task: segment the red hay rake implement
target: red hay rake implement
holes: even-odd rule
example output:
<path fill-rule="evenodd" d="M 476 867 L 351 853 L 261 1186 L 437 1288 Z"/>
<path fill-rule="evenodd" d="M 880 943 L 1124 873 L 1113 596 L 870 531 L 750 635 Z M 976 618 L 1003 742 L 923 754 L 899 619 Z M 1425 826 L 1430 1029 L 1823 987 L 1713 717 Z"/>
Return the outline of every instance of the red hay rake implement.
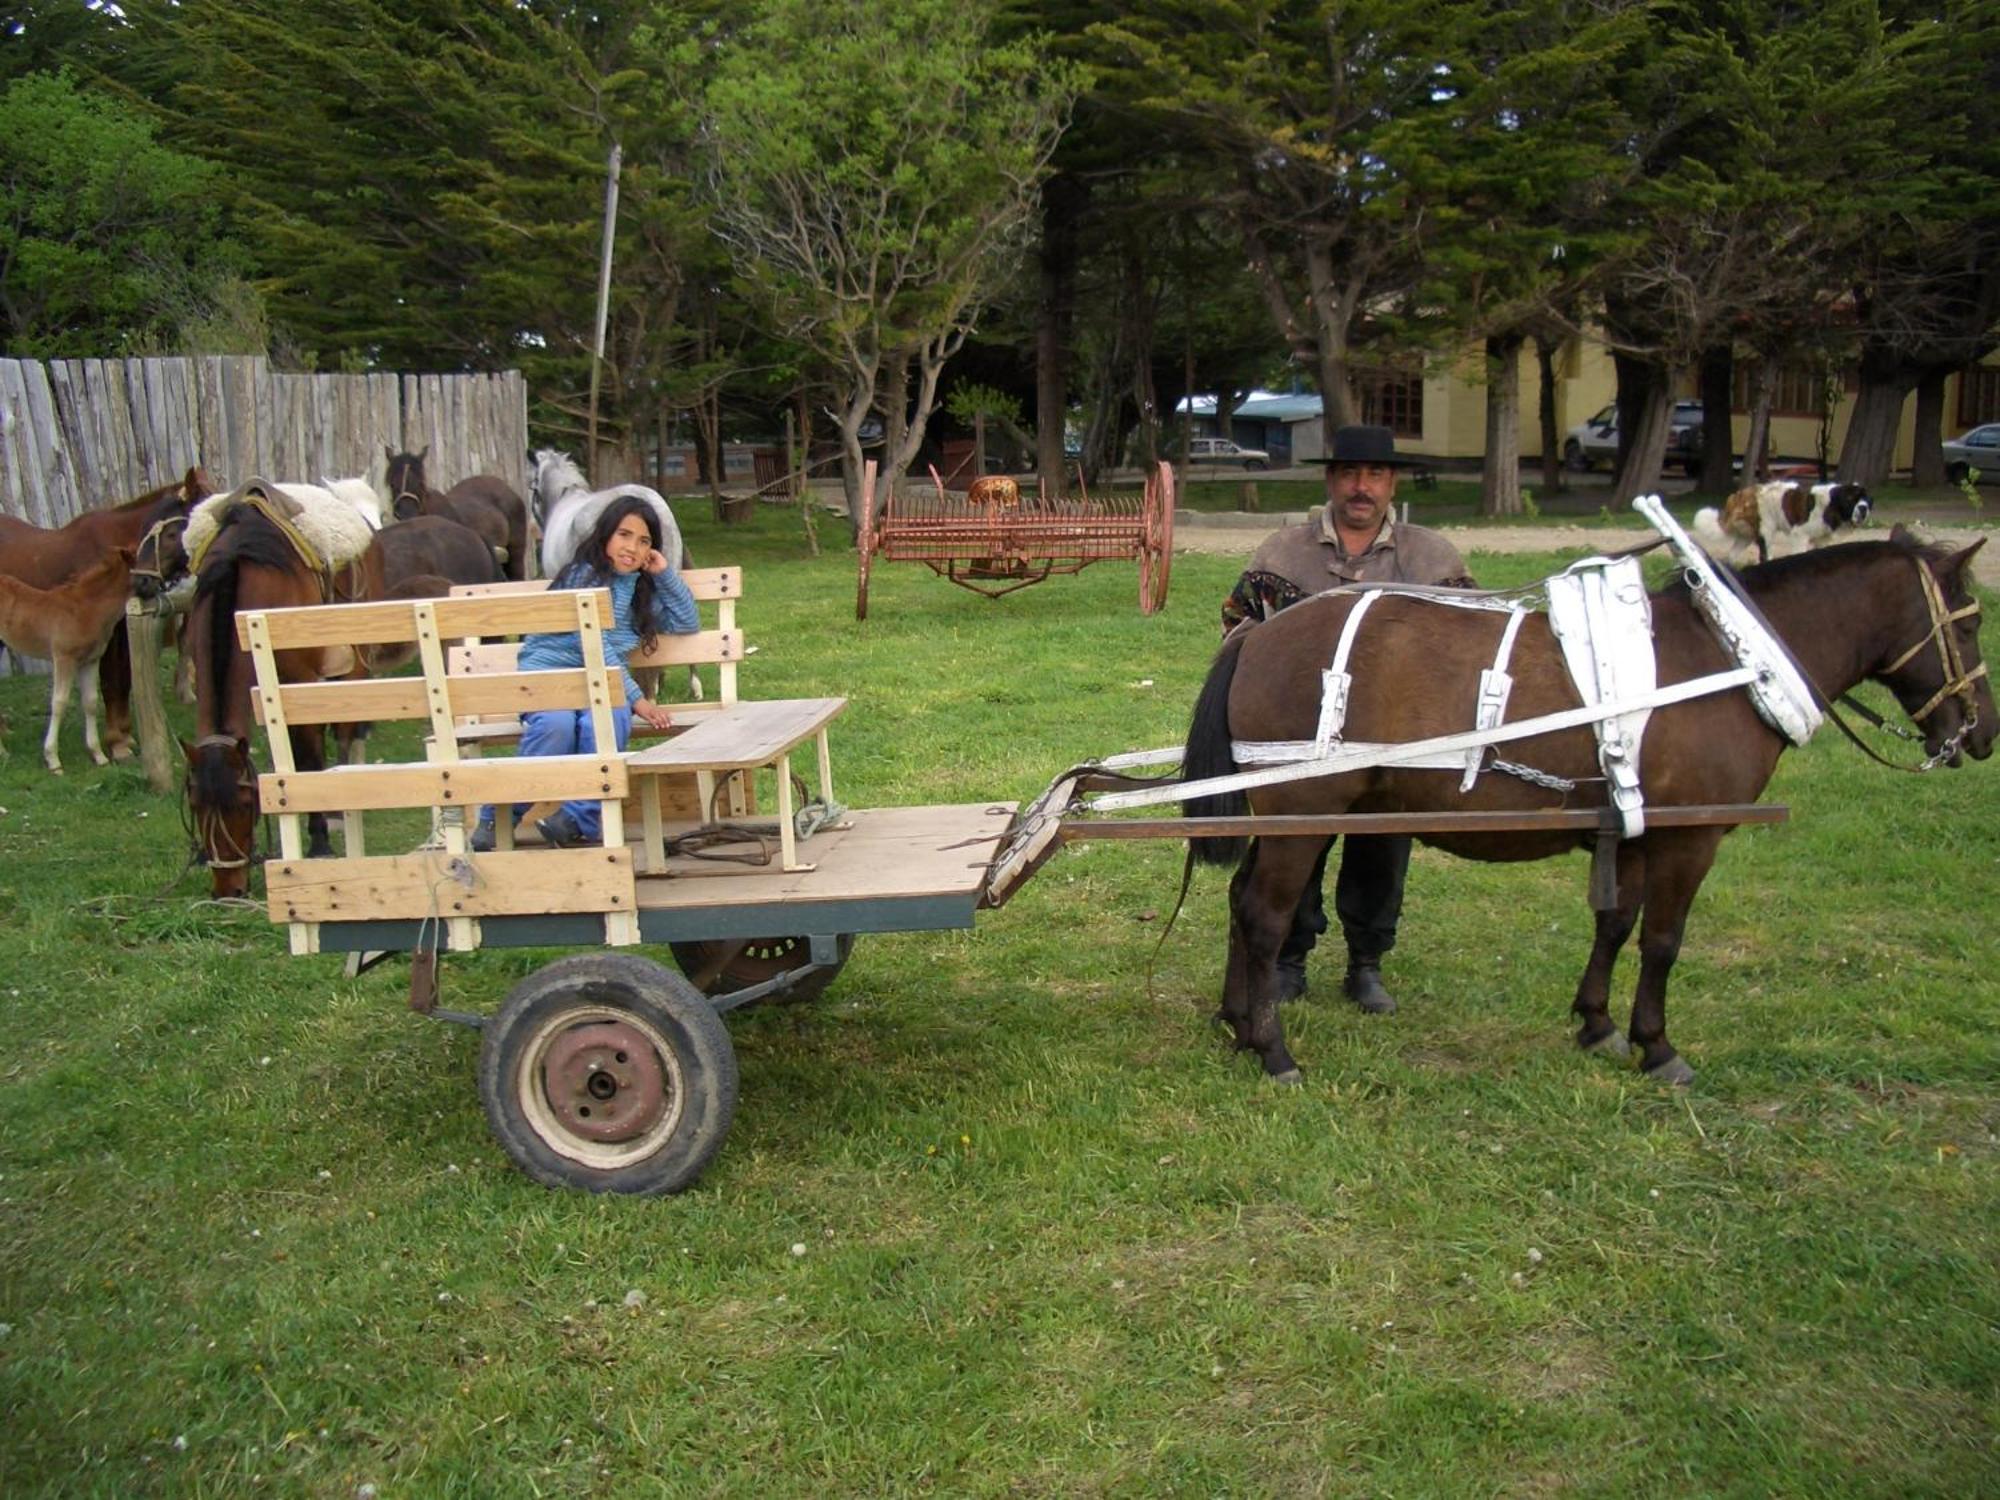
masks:
<path fill-rule="evenodd" d="M 1162 462 L 1148 475 L 1142 494 L 1092 499 L 1084 491 L 1080 475 L 1077 498 L 1022 496 L 1013 480 L 994 476 L 975 480 L 966 494 L 949 493 L 933 468 L 933 490 L 892 494 L 881 516 L 865 515 L 860 532 L 856 616 L 865 620 L 870 572 L 874 560 L 920 563 L 958 585 L 993 598 L 1106 559 L 1139 562 L 1139 608 L 1147 616 L 1165 606 L 1171 562 L 1175 491 L 1172 467 Z M 864 473 L 863 494 L 873 495 L 877 467 L 871 461 Z"/>

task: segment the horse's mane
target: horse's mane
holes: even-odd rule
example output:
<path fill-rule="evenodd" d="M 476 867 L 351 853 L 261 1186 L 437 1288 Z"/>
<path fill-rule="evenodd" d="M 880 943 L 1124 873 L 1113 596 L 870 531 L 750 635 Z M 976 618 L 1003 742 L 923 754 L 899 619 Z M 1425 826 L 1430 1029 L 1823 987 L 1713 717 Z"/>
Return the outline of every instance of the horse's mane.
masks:
<path fill-rule="evenodd" d="M 235 649 L 235 612 L 240 567 L 246 562 L 280 571 L 294 571 L 301 565 L 288 539 L 260 513 L 240 506 L 223 516 L 216 540 L 210 548 L 197 579 L 192 609 L 209 600 L 211 669 L 222 672 Z"/>
<path fill-rule="evenodd" d="M 535 452 L 537 487 L 545 503 L 552 503 L 555 498 L 574 489 L 588 489 L 588 482 L 576 463 L 567 453 L 553 449 L 542 449 Z"/>
<path fill-rule="evenodd" d="M 113 514 L 127 514 L 154 506 L 169 500 L 180 501 L 185 479 L 174 479 L 140 495 L 104 509 Z"/>
<path fill-rule="evenodd" d="M 1846 541 L 1739 567 L 1711 557 L 1718 571 L 1751 584 L 1779 584 L 1813 586 L 1826 583 L 1862 559 L 1889 555 L 1924 562 L 1935 571 L 1954 554 L 1949 544 L 1925 541 L 1901 529 L 1885 537 L 1863 541 Z M 1686 594 L 1686 580 L 1678 571 L 1661 593 L 1665 595 Z"/>
<path fill-rule="evenodd" d="M 191 803 L 197 808 L 227 809 L 235 804 L 240 773 L 229 752 L 233 746 L 210 742 L 197 746 L 190 769 Z"/>

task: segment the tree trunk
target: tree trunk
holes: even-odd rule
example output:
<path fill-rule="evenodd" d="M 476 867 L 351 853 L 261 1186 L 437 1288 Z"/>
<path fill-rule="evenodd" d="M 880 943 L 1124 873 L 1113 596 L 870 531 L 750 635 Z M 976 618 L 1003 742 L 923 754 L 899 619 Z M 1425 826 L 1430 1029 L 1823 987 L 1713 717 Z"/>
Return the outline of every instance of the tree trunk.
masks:
<path fill-rule="evenodd" d="M 1657 484 L 1670 432 L 1673 401 L 1669 373 L 1654 366 L 1645 366 L 1646 375 L 1633 395 L 1635 418 L 1628 423 L 1626 385 L 1621 379 L 1619 397 L 1620 419 L 1620 462 L 1610 504 L 1614 510 L 1626 508 L 1634 497 L 1653 488 Z"/>
<path fill-rule="evenodd" d="M 1854 405 L 1840 455 L 1836 478 L 1841 481 L 1872 487 L 1883 483 L 1889 473 L 1903 405 L 1915 378 L 1907 376 L 1871 379 L 1864 368 L 1862 383 Z"/>
<path fill-rule="evenodd" d="M 1725 342 L 1703 353 L 1699 369 L 1700 390 L 1704 414 L 1703 434 L 1699 454 L 1697 489 L 1706 494 L 1725 495 L 1732 489 L 1732 465 L 1734 457 L 1732 409 L 1734 392 L 1734 362 L 1732 346 Z"/>
<path fill-rule="evenodd" d="M 1743 455 L 1742 479 L 1745 484 L 1768 479 L 1770 471 L 1770 420 L 1775 397 L 1779 365 L 1775 357 L 1764 357 L 1753 366 L 1750 410 Z"/>
<path fill-rule="evenodd" d="M 1519 333 L 1509 333 L 1489 337 L 1485 343 L 1486 365 L 1486 441 L 1482 467 L 1481 514 L 1489 517 L 1521 514 L 1524 509 L 1519 472 L 1519 355 L 1526 338 Z"/>
<path fill-rule="evenodd" d="M 1068 404 L 1069 347 L 1074 321 L 1078 243 L 1077 226 L 1088 201 L 1088 188 L 1068 173 L 1058 173 L 1045 184 L 1036 332 L 1036 469 L 1049 484 L 1051 494 L 1061 493 L 1065 465 Z"/>
<path fill-rule="evenodd" d="M 1144 262 L 1135 256 L 1128 263 L 1127 288 L 1127 317 L 1132 336 L 1129 359 L 1131 397 L 1137 410 L 1137 431 L 1135 435 L 1139 462 L 1148 469 L 1157 461 L 1160 450 L 1160 417 L 1153 365 L 1155 319 L 1151 296 L 1145 284 Z"/>
<path fill-rule="evenodd" d="M 1934 367 L 1920 378 L 1917 385 L 1913 435 L 1912 484 L 1921 487 L 1941 486 L 1947 483 L 1941 449 L 1944 414 L 1944 391 L 1948 371 Z"/>
<path fill-rule="evenodd" d="M 906 471 L 908 460 L 893 463 L 891 455 L 901 454 L 909 427 L 909 379 L 911 356 L 909 350 L 893 351 L 884 362 L 878 406 L 884 421 L 884 447 L 883 470 L 891 481 L 891 493 Z"/>
<path fill-rule="evenodd" d="M 1557 414 L 1557 382 L 1554 360 L 1559 345 L 1538 336 L 1535 341 L 1539 382 L 1538 409 L 1541 454 L 1542 482 L 1545 492 L 1553 494 L 1566 488 L 1566 477 L 1562 463 L 1561 440 Z"/>

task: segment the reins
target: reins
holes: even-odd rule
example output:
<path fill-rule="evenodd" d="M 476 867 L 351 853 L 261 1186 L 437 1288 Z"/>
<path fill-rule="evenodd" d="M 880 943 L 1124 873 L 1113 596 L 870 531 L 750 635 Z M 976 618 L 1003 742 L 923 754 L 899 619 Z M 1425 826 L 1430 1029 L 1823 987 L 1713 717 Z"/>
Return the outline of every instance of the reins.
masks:
<path fill-rule="evenodd" d="M 1908 715 L 1918 725 L 1950 697 L 1962 700 L 1965 715 L 1959 727 L 1919 764 L 1907 765 L 1885 758 L 1861 738 L 1790 650 L 1742 586 L 1734 570 L 1716 569 L 1717 574 L 1785 654 L 1811 693 L 1816 705 L 1862 753 L 1888 769 L 1919 774 L 1936 769 L 1958 754 L 1966 735 L 1978 724 L 1978 705 L 1972 686 L 1988 673 L 1985 662 L 1969 674 L 1948 626 L 1959 620 L 1980 615 L 1977 601 L 1951 611 L 1933 573 L 1920 554 L 1910 558 L 1917 568 L 1932 626 L 1922 637 L 1881 671 L 1884 676 L 1899 670 L 1934 640 L 1938 645 L 1943 683 L 1922 708 Z M 1871 725 L 1902 739 L 1920 742 L 1920 738 L 1887 721 L 1850 694 L 1842 694 L 1839 702 Z M 1662 544 L 1658 541 L 1630 551 L 1636 553 Z"/>
<path fill-rule="evenodd" d="M 191 787 L 182 799 L 183 827 L 197 853 L 183 870 L 199 862 L 211 869 L 240 869 L 257 862 L 254 832 L 251 841 L 253 848 L 247 850 L 237 843 L 229 832 L 226 812 L 212 807 L 194 808 Z M 195 748 L 234 747 L 238 744 L 236 737 L 224 734 L 212 734 L 195 741 Z M 238 790 L 254 789 L 257 784 L 247 764 L 237 781 Z M 224 858 L 208 852 L 211 848 L 223 850 Z"/>

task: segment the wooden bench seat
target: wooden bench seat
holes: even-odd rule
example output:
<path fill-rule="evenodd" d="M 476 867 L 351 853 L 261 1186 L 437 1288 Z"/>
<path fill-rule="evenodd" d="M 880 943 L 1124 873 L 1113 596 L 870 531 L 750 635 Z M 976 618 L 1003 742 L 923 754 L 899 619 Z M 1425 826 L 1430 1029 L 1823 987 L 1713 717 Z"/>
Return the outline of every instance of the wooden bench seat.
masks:
<path fill-rule="evenodd" d="M 266 892 L 273 919 L 288 924 L 293 952 L 317 952 L 318 922 L 430 917 L 453 950 L 479 946 L 478 923 L 483 917 L 580 910 L 603 913 L 606 943 L 620 945 L 638 941 L 633 853 L 626 846 L 623 800 L 631 784 L 623 754 L 462 760 L 454 725 L 471 710 L 579 710 L 590 714 L 600 743 L 610 744 L 617 679 L 602 647 L 611 595 L 600 588 L 503 597 L 373 602 L 238 613 L 236 631 L 257 672 L 253 704 L 267 731 L 273 770 L 259 778 L 260 802 L 277 821 L 281 853 L 265 867 Z M 596 847 L 489 856 L 468 849 L 469 807 L 544 797 L 599 800 L 603 810 L 603 842 Z M 293 758 L 289 727 L 398 720 L 427 722 L 426 760 L 301 770 Z M 453 677 L 446 669 L 446 641 L 508 633 L 576 631 L 584 648 L 581 668 Z M 414 646 L 422 676 L 284 684 L 275 665 L 280 651 L 339 645 Z M 366 854 L 365 814 L 403 808 L 431 810 L 434 838 L 410 854 L 383 857 Z M 334 812 L 342 814 L 346 849 L 337 860 L 304 859 L 304 824 L 309 815 Z"/>
<path fill-rule="evenodd" d="M 659 788 L 664 774 L 692 774 L 696 779 L 698 807 L 712 806 L 715 774 L 773 768 L 783 871 L 794 872 L 812 867 L 798 863 L 790 759 L 792 752 L 808 740 L 816 740 L 820 800 L 830 807 L 833 802 L 827 727 L 846 707 L 846 698 L 739 701 L 663 741 L 626 756 L 627 771 L 637 780 L 645 837 L 645 873 L 663 873 L 666 865 Z"/>

